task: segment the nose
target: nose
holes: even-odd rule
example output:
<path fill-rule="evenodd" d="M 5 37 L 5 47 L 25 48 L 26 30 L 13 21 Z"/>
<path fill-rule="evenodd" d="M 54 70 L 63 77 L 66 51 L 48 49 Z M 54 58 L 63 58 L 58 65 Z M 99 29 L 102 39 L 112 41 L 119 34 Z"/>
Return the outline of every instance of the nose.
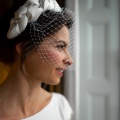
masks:
<path fill-rule="evenodd" d="M 66 54 L 66 56 L 63 61 L 63 63 L 67 66 L 71 65 L 72 63 L 73 65 L 73 60 L 68 51 Z"/>

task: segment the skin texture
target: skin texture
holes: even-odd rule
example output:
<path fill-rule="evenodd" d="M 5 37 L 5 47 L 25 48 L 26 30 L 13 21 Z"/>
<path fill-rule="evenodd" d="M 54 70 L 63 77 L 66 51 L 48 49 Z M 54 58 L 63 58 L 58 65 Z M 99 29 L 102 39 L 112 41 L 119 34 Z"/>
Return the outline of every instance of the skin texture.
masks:
<path fill-rule="evenodd" d="M 55 67 L 65 69 L 68 65 L 69 64 L 67 63 L 72 64 L 73 62 L 68 52 L 69 37 L 69 33 L 67 27 L 63 26 L 55 35 L 47 38 L 46 39 L 39 47 L 41 48 L 45 48 L 46 46 L 46 49 L 42 49 L 42 51 L 33 51 L 32 53 L 27 56 L 27 58 L 24 63 L 23 66 L 24 76 L 21 70 L 20 62 L 21 56 L 21 50 L 20 45 L 16 45 L 16 50 L 17 52 L 16 59 L 15 63 L 11 65 L 11 68 L 9 73 L 8 76 L 5 81 L 0 87 L 0 120 L 16 120 L 24 118 L 32 115 L 38 112 L 44 108 L 50 102 L 52 95 L 53 94 L 49 93 L 41 88 L 40 85 L 43 82 L 48 84 L 55 85 L 59 83 L 62 76 L 62 73 L 58 72 Z M 63 45 L 60 41 L 58 45 L 58 42 L 60 40 L 64 41 L 67 45 Z M 48 40 L 52 40 L 51 44 L 49 44 Z M 46 56 L 45 60 L 42 55 Z M 42 52 L 43 54 L 41 54 L 38 52 Z M 49 59 L 49 62 L 45 61 Z M 45 55 L 44 53 L 48 53 L 46 54 Z M 43 63 L 48 63 L 46 64 Z"/>
<path fill-rule="evenodd" d="M 59 68 L 66 69 L 67 65 L 66 66 L 66 62 L 69 62 L 71 64 L 73 63 L 72 59 L 69 54 L 68 51 L 68 47 L 67 45 L 69 44 L 69 34 L 68 29 L 64 26 L 57 34 L 50 37 L 46 38 L 45 42 L 42 43 L 39 47 L 39 53 L 38 51 L 34 53 L 27 57 L 27 58 L 24 65 L 25 70 L 27 71 L 26 74 L 35 81 L 38 81 L 39 84 L 40 80 L 42 82 L 46 82 L 44 83 L 55 85 L 59 83 L 60 81 L 61 75 L 58 74 L 56 70 L 56 68 Z M 64 46 L 65 44 L 63 42 L 65 42 L 66 46 Z M 62 42 L 58 42 L 60 41 L 64 41 Z M 28 71 L 28 75 L 27 73 Z M 35 79 L 37 80 L 34 80 Z"/>

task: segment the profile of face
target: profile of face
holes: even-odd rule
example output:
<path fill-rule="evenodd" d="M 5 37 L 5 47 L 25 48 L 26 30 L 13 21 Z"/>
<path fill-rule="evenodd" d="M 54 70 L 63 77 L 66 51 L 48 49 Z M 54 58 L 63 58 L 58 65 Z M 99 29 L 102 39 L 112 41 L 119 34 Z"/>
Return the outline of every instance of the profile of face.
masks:
<path fill-rule="evenodd" d="M 36 52 L 32 54 L 32 53 L 27 57 L 24 63 L 24 67 L 27 74 L 32 80 L 37 80 L 39 82 L 43 82 L 47 84 L 55 85 L 59 83 L 60 81 L 60 79 L 63 75 L 64 70 L 68 67 L 67 66 L 72 64 L 73 62 L 73 61 L 68 51 L 69 41 L 69 32 L 66 26 L 63 26 L 57 33 L 46 38 L 39 46 Z"/>

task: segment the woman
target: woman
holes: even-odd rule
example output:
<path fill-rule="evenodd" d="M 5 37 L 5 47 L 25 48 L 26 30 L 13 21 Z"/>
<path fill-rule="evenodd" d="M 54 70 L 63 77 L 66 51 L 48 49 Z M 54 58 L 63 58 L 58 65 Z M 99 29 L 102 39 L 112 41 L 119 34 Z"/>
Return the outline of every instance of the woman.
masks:
<path fill-rule="evenodd" d="M 71 120 L 72 110 L 68 102 L 64 96 L 60 94 L 56 93 L 50 93 L 41 88 L 41 83 L 49 84 L 51 85 L 55 85 L 59 83 L 64 71 L 67 67 L 73 63 L 73 61 L 69 54 L 68 50 L 69 40 L 69 31 L 68 31 L 71 27 L 73 23 L 73 17 L 70 12 L 65 9 L 61 9 L 55 0 L 47 0 L 43 1 L 31 0 L 27 0 L 24 4 L 17 6 L 13 7 L 2 17 L 0 25 L 1 30 L 0 31 L 0 61 L 10 66 L 10 70 L 8 75 L 4 83 L 0 87 L 0 120 L 21 120 L 19 119 L 26 120 Z"/>

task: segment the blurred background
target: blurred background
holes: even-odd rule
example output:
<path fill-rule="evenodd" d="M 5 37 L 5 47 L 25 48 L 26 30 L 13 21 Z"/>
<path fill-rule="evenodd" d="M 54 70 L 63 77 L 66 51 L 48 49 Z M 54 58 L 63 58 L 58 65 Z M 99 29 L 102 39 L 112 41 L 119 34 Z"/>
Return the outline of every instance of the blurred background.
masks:
<path fill-rule="evenodd" d="M 119 13 L 120 8 L 120 4 L 119 0 L 57 0 L 60 6 L 69 8 L 70 10 L 74 11 L 76 18 L 75 40 L 77 44 L 75 48 L 76 50 L 76 59 L 75 66 L 76 64 L 75 70 L 70 71 L 66 71 L 65 75 L 63 77 L 60 84 L 56 86 L 48 86 L 45 88 L 49 91 L 53 91 L 61 93 L 65 95 L 69 101 L 73 109 L 74 113 L 73 120 L 120 120 L 120 11 Z M 0 17 L 11 5 L 16 3 L 16 0 L 0 0 Z M 0 83 L 2 83 L 7 75 L 9 68 L 2 63 L 0 63 Z"/>

